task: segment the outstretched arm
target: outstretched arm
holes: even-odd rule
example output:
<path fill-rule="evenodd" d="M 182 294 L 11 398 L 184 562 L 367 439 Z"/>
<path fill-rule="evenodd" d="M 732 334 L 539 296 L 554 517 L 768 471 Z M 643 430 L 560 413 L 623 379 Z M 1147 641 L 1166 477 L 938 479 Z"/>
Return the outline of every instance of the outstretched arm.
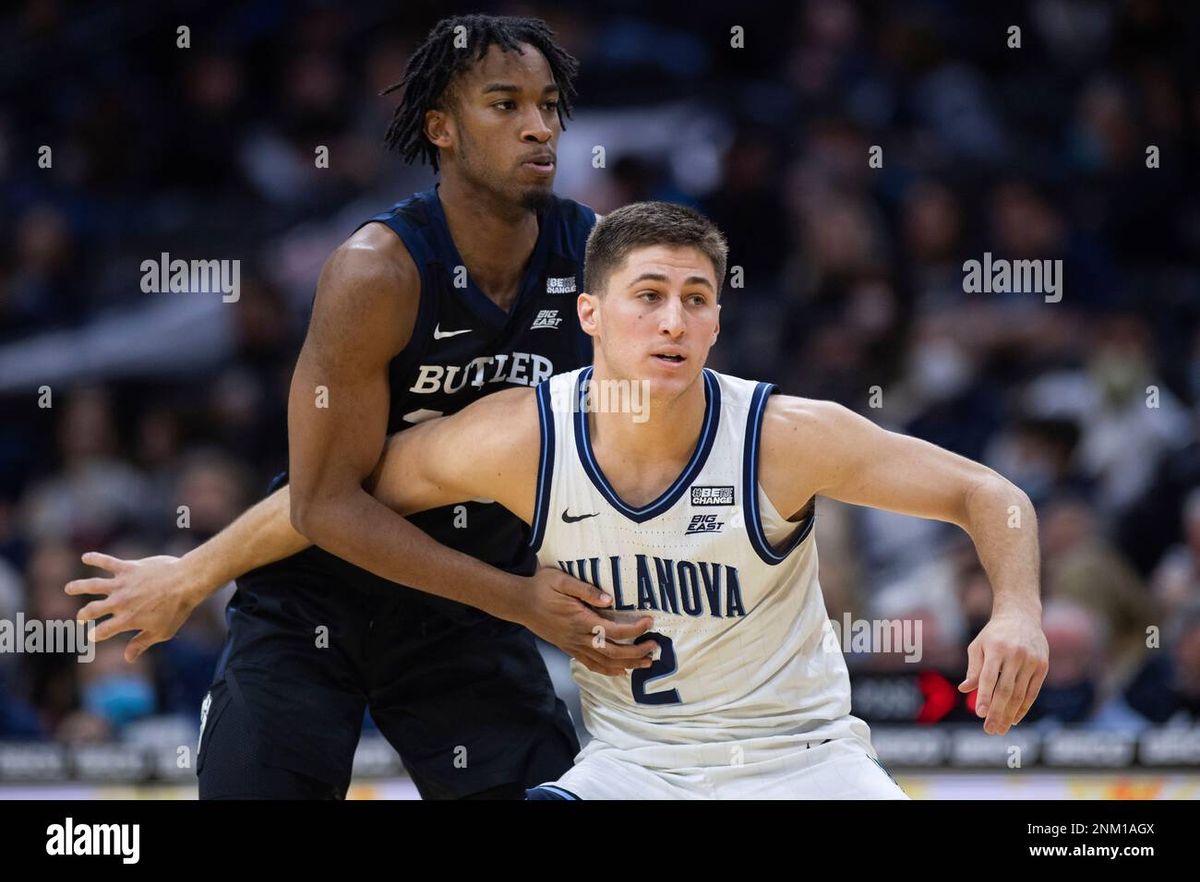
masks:
<path fill-rule="evenodd" d="M 129 663 L 154 644 L 170 639 L 203 601 L 241 574 L 298 552 L 311 543 L 290 524 L 290 490 L 285 487 L 251 507 L 222 531 L 180 558 L 162 555 L 136 560 L 125 560 L 92 550 L 82 555 L 83 563 L 110 572 L 114 578 L 91 577 L 70 581 L 65 588 L 66 594 L 102 596 L 83 607 L 76 616 L 82 622 L 110 616 L 97 626 L 94 637 L 98 642 L 127 631 L 139 631 L 124 650 Z"/>
<path fill-rule="evenodd" d="M 766 493 L 781 511 L 798 512 L 815 496 L 956 524 L 971 536 L 994 593 L 991 621 L 968 647 L 968 673 L 959 690 L 969 692 L 978 688 L 976 710 L 989 734 L 1002 734 L 1024 717 L 1038 694 L 1048 667 L 1048 648 L 1041 624 L 1037 515 L 1026 494 L 992 469 L 919 439 L 885 430 L 842 406 L 831 402 L 773 395 L 765 413 L 760 476 Z"/>
<path fill-rule="evenodd" d="M 478 497 L 493 498 L 527 521 L 531 519 L 539 444 L 536 411 L 531 390 L 511 390 L 491 395 L 451 417 L 432 420 L 393 436 L 366 485 L 389 507 L 406 514 Z M 140 630 L 125 654 L 130 661 L 152 644 L 171 638 L 198 604 L 236 576 L 300 551 L 311 543 L 290 524 L 291 491 L 287 486 L 254 506 L 226 529 L 180 559 L 162 556 L 130 562 L 93 552 L 84 555 L 84 562 L 110 571 L 115 578 L 89 578 L 68 583 L 67 594 L 105 596 L 80 610 L 81 621 L 113 616 L 98 627 L 96 637 L 101 640 L 128 630 Z M 627 646 L 614 642 L 638 637 L 653 624 L 649 616 L 631 626 L 614 626 L 583 605 L 604 606 L 612 601 L 598 589 L 573 579 L 555 569 L 547 568 L 522 581 L 528 601 L 525 613 L 516 620 L 598 673 L 619 674 L 629 667 L 646 667 L 647 646 Z M 382 577 L 399 582 L 404 571 L 398 565 L 377 570 Z M 471 604 L 465 593 L 435 593 Z M 607 639 L 596 637 L 599 626 Z"/>

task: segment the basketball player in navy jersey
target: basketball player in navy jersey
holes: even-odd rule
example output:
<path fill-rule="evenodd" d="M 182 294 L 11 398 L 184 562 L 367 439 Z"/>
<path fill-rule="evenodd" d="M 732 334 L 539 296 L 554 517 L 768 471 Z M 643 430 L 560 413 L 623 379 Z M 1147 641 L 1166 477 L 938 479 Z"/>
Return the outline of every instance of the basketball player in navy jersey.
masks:
<path fill-rule="evenodd" d="M 539 20 L 472 15 L 441 20 L 411 57 L 386 143 L 410 161 L 430 161 L 441 182 L 366 222 L 325 262 L 288 398 L 289 472 L 292 523 L 315 547 L 247 574 L 212 559 L 205 578 L 240 579 L 227 611 L 228 637 L 202 710 L 198 769 L 200 798 L 341 798 L 346 794 L 365 709 L 399 753 L 423 798 L 521 797 L 527 787 L 566 771 L 578 749 L 577 737 L 526 626 L 602 675 L 648 665 L 649 647 L 617 644 L 646 631 L 650 618 L 596 641 L 593 631 L 605 621 L 584 605 L 610 602 L 598 589 L 549 570 L 538 570 L 524 541 L 527 527 L 497 504 L 473 500 L 406 520 L 362 490 L 388 436 L 513 385 L 529 386 L 591 360 L 574 308 L 593 211 L 552 193 L 557 141 L 570 108 L 577 65 Z M 94 612 L 118 614 L 100 625 L 98 637 L 138 629 L 126 652 L 129 659 L 170 636 L 204 597 L 187 562 L 155 557 L 128 577 L 124 597 L 111 597 Z M 167 592 L 156 588 L 155 573 L 167 574 Z"/>
<path fill-rule="evenodd" d="M 566 569 L 613 593 L 613 624 L 654 611 L 661 654 L 652 667 L 618 679 L 573 666 L 592 740 L 566 774 L 530 791 L 531 798 L 905 798 L 877 761 L 866 724 L 851 715 L 849 679 L 821 597 L 813 526 L 816 495 L 954 523 L 971 535 L 995 593 L 991 619 L 970 647 L 963 691 L 978 690 L 977 710 L 990 734 L 1003 734 L 1028 711 L 1046 674 L 1047 644 L 1040 625 L 1036 516 L 1026 495 L 992 470 L 922 441 L 880 429 L 837 404 L 774 394 L 774 387 L 711 372 L 703 367 L 719 331 L 719 294 L 727 257 L 724 239 L 708 219 L 682 206 L 643 202 L 616 210 L 596 226 L 587 244 L 587 292 L 578 296 L 580 324 L 595 341 L 595 365 L 555 376 L 534 389 L 511 389 L 450 416 L 395 435 L 370 482 L 382 502 L 410 513 L 481 495 L 496 499 L 532 527 L 529 541 L 542 563 Z M 250 567 L 295 551 L 306 540 L 288 524 L 286 489 L 259 508 L 274 511 L 251 530 L 230 529 L 209 541 L 225 557 Z M 648 388 L 649 409 L 605 408 L 604 388 L 633 382 Z M 1013 510 L 1020 511 L 1024 529 L 1011 529 Z"/>

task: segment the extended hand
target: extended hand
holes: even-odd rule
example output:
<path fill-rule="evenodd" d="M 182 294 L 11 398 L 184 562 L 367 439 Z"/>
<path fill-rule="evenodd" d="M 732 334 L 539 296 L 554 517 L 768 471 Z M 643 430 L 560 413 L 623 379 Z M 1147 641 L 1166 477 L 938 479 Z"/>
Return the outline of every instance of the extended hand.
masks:
<path fill-rule="evenodd" d="M 112 616 L 95 628 L 94 639 L 99 642 L 126 631 L 141 631 L 126 645 L 125 658 L 130 663 L 152 645 L 172 638 L 204 597 L 190 590 L 186 569 L 177 557 L 163 555 L 134 560 L 126 560 L 95 552 L 87 552 L 82 557 L 83 563 L 112 573 L 112 578 L 97 577 L 73 580 L 64 587 L 68 595 L 103 595 L 104 599 L 89 602 L 77 614 L 77 621 L 86 622 L 108 615 Z"/>
<path fill-rule="evenodd" d="M 958 687 L 963 693 L 978 689 L 975 706 L 976 716 L 985 717 L 984 731 L 989 734 L 1005 734 L 1011 726 L 1021 721 L 1038 695 L 1048 669 L 1048 645 L 1037 614 L 1021 612 L 1002 612 L 994 615 L 968 648 L 968 671 L 966 679 Z"/>
<path fill-rule="evenodd" d="M 564 651 L 593 672 L 612 676 L 623 675 L 627 669 L 649 667 L 651 663 L 650 657 L 657 649 L 657 644 L 649 641 L 634 646 L 615 641 L 635 639 L 652 627 L 653 621 L 648 615 L 631 624 L 620 624 L 600 616 L 591 608 L 611 605 L 611 598 L 596 587 L 575 579 L 555 567 L 543 567 L 531 577 L 526 610 L 521 623 L 543 639 Z"/>

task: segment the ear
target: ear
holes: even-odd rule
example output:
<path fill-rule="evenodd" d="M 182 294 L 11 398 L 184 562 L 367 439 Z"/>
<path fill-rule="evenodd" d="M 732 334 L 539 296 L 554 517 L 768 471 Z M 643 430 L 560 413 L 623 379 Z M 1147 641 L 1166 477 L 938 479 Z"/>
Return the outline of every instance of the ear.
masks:
<path fill-rule="evenodd" d="M 598 337 L 600 325 L 599 312 L 599 298 L 582 291 L 577 297 L 577 311 L 581 328 L 591 337 Z"/>
<path fill-rule="evenodd" d="M 717 303 L 717 317 L 712 340 L 712 344 L 715 345 L 719 336 L 720 330 L 720 318 L 721 304 Z"/>
<path fill-rule="evenodd" d="M 424 132 L 429 141 L 436 147 L 443 150 L 451 147 L 456 139 L 456 132 L 454 128 L 454 121 L 449 113 L 439 110 L 430 110 L 425 113 Z"/>

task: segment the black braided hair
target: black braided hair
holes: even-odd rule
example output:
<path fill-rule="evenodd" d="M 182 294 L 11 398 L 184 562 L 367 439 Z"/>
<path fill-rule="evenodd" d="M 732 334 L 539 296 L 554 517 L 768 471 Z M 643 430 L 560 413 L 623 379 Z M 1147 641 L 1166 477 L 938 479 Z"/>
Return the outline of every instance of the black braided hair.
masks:
<path fill-rule="evenodd" d="M 522 43 L 532 45 L 545 57 L 560 93 L 558 103 L 559 120 L 564 129 L 576 93 L 574 83 L 578 70 L 578 61 L 554 42 L 554 33 L 540 19 L 473 14 L 446 18 L 439 21 L 411 57 L 401 81 L 385 89 L 381 96 L 403 88 L 403 94 L 384 139 L 386 149 L 398 151 L 408 164 L 418 159 L 429 162 L 435 172 L 439 169 L 438 150 L 424 135 L 426 111 L 443 108 L 446 91 L 456 76 L 478 62 L 493 44 L 514 52 Z M 457 49 L 454 44 L 459 26 L 465 28 L 467 47 Z"/>

